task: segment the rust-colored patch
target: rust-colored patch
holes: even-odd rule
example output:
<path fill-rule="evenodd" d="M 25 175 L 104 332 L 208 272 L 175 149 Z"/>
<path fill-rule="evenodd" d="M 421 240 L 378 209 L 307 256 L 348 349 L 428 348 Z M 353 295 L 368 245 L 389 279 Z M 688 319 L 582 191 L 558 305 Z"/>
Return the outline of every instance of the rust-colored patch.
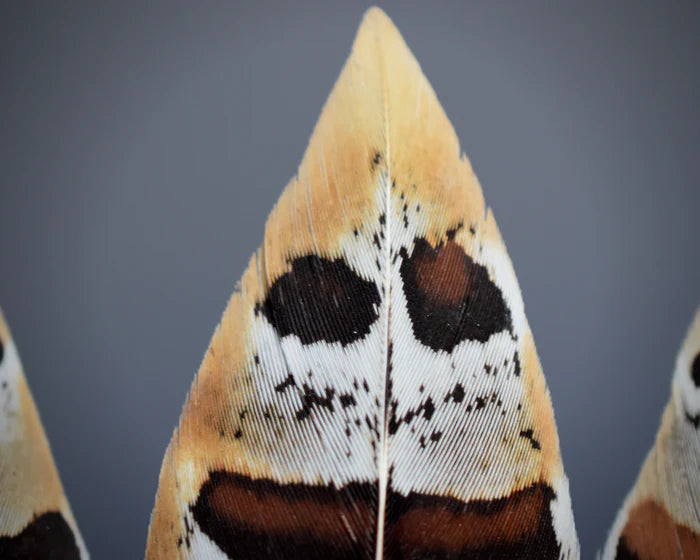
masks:
<path fill-rule="evenodd" d="M 634 506 L 630 511 L 627 522 L 621 534 L 627 549 L 641 560 L 700 560 L 700 536 L 690 528 L 682 524 L 676 523 L 664 507 L 651 500 L 647 499 Z"/>
<path fill-rule="evenodd" d="M 280 484 L 270 480 L 256 480 L 230 472 L 221 471 L 212 473 L 202 488 L 198 500 L 191 508 L 197 524 L 218 546 L 232 558 L 355 558 L 372 549 L 375 539 L 376 485 L 356 483 L 340 488 L 299 484 Z"/>
<path fill-rule="evenodd" d="M 400 268 L 409 315 L 415 336 L 420 342 L 436 351 L 452 352 L 455 346 L 465 340 L 487 341 L 491 335 L 512 328 L 511 314 L 500 289 L 490 277 L 486 267 L 476 262 L 451 238 L 433 247 L 425 238 L 415 238 L 412 252 L 401 249 L 402 262 Z"/>
<path fill-rule="evenodd" d="M 465 258 L 465 254 L 462 248 L 453 240 L 449 240 L 432 251 L 427 251 L 417 256 L 414 260 L 417 287 L 424 293 L 429 295 L 436 305 L 460 305 L 471 290 L 473 276 L 471 262 Z"/>
<path fill-rule="evenodd" d="M 555 493 L 546 485 L 536 484 L 509 496 L 489 501 L 479 501 L 464 503 L 455 500 L 430 496 L 409 496 L 396 508 L 403 511 L 391 515 L 396 520 L 389 527 L 389 548 L 396 557 L 403 557 L 404 553 L 420 551 L 431 558 L 455 557 L 474 558 L 559 558 L 560 548 L 553 530 L 550 505 Z"/>

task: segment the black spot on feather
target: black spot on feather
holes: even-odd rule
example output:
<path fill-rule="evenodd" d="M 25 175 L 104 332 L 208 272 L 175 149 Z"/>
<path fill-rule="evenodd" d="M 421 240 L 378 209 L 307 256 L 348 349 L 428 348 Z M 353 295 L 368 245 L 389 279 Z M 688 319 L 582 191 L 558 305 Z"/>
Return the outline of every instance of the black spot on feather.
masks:
<path fill-rule="evenodd" d="M 274 282 L 260 308 L 265 317 L 281 337 L 296 335 L 304 345 L 322 341 L 331 343 L 336 342 L 347 345 L 363 338 L 369 333 L 371 326 L 378 317 L 377 309 L 380 302 L 380 295 L 374 282 L 362 279 L 342 259 L 330 260 L 314 255 L 309 255 L 293 260 L 291 271 L 284 274 Z"/>

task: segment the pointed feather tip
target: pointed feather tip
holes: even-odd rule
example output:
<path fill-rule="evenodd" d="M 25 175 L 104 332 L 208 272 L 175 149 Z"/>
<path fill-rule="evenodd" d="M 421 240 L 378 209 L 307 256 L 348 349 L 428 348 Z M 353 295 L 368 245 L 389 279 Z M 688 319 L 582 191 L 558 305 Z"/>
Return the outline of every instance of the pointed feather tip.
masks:
<path fill-rule="evenodd" d="M 378 49 L 381 52 L 392 52 L 396 54 L 407 55 L 412 59 L 415 59 L 412 53 L 403 38 L 400 32 L 389 16 L 380 7 L 372 6 L 365 12 L 359 25 L 353 45 L 353 52 L 357 52 L 376 53 Z"/>
<path fill-rule="evenodd" d="M 372 6 L 366 10 L 362 18 L 359 29 L 369 28 L 378 29 L 383 27 L 387 27 L 391 29 L 396 29 L 392 21 L 386 13 L 382 9 L 377 6 Z"/>

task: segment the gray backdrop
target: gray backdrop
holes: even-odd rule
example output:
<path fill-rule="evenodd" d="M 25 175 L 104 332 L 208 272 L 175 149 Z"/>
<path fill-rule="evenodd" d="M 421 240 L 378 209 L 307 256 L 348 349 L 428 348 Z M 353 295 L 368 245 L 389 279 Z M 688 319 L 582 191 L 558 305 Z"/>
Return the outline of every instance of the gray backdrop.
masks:
<path fill-rule="evenodd" d="M 162 456 L 192 379 L 227 300 L 262 235 L 265 217 L 297 166 L 322 105 L 346 57 L 365 6 L 347 2 L 330 6 L 321 1 L 294 8 L 281 3 L 98 3 L 4 2 L 0 24 L 0 163 L 2 167 L 0 210 L 0 301 L 12 327 L 74 511 L 94 558 L 141 558 Z M 552 395 L 584 558 L 593 557 L 652 440 L 668 393 L 674 355 L 700 296 L 700 191 L 698 187 L 700 10 L 698 2 L 556 3 L 481 1 L 412 5 L 397 1 L 383 3 L 420 61 L 472 161 L 508 245 Z"/>

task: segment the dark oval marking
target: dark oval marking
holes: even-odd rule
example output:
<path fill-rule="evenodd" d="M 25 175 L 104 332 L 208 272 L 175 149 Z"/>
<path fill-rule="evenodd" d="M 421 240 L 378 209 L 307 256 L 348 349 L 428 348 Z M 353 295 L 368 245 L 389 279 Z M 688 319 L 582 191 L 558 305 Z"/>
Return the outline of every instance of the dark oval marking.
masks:
<path fill-rule="evenodd" d="M 700 387 L 700 352 L 695 357 L 691 366 L 691 376 L 696 387 Z"/>
<path fill-rule="evenodd" d="M 295 334 L 304 345 L 320 341 L 337 342 L 346 345 L 363 338 L 369 333 L 371 326 L 378 317 L 377 308 L 380 302 L 380 296 L 376 285 L 358 276 L 342 259 L 330 260 L 313 255 L 309 255 L 293 260 L 291 271 L 284 274 L 273 283 L 265 300 L 259 307 L 281 337 Z"/>
<path fill-rule="evenodd" d="M 414 334 L 420 342 L 436 351 L 441 350 L 451 352 L 455 346 L 465 340 L 487 341 L 491 335 L 507 329 L 512 330 L 511 315 L 500 290 L 492 281 L 485 267 L 473 261 L 452 238 L 434 248 L 424 238 L 416 238 L 411 256 L 402 248 L 402 261 L 400 269 Z"/>
<path fill-rule="evenodd" d="M 0 558 L 7 560 L 44 559 L 49 560 L 80 560 L 80 554 L 72 530 L 60 513 L 53 510 L 36 517 L 17 535 L 10 537 L 0 536 Z"/>
<path fill-rule="evenodd" d="M 406 497 L 393 493 L 389 495 L 386 558 L 425 558 L 445 560 L 458 558 L 522 560 L 526 559 L 559 560 L 561 550 L 553 528 L 550 504 L 556 493 L 545 483 L 538 483 L 503 498 L 465 503 L 455 499 L 421 494 L 410 494 Z"/>
<path fill-rule="evenodd" d="M 341 488 L 300 484 L 281 484 L 271 480 L 255 479 L 224 471 L 213 472 L 201 488 L 197 502 L 190 508 L 196 522 L 204 533 L 230 558 L 243 559 L 295 559 L 328 560 L 332 558 L 347 559 L 372 559 L 376 532 L 377 484 L 363 483 L 352 483 Z"/>

